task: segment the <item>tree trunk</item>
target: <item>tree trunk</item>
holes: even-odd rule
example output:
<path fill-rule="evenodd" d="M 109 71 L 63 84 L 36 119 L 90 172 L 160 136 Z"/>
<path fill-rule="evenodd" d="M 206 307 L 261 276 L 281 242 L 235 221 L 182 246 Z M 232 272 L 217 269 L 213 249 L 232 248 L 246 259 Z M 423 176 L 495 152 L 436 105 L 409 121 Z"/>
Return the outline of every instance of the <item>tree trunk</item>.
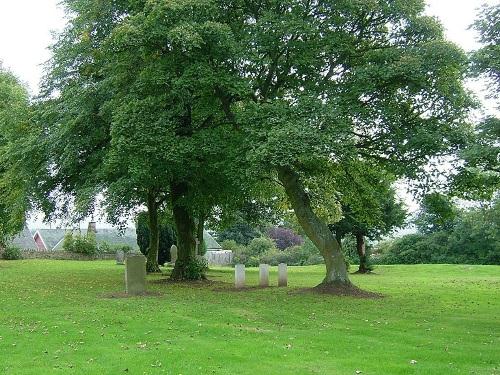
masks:
<path fill-rule="evenodd" d="M 320 251 L 324 259 L 326 267 L 326 276 L 321 284 L 326 284 L 344 286 L 351 286 L 345 260 L 340 248 L 339 244 L 327 225 L 319 219 L 312 209 L 310 200 L 300 180 L 299 176 L 294 170 L 289 167 L 278 167 L 278 174 L 279 179 L 285 188 L 286 193 L 298 220 L 299 223 L 308 237 L 316 246 Z"/>
<path fill-rule="evenodd" d="M 197 255 L 204 255 L 205 251 L 204 246 L 204 238 L 203 234 L 204 232 L 204 228 L 205 218 L 203 214 L 200 214 L 197 223 L 197 231 L 198 249 Z"/>
<path fill-rule="evenodd" d="M 146 270 L 150 273 L 161 272 L 158 262 L 159 244 L 159 236 L 158 213 L 158 206 L 155 195 L 152 193 L 148 193 L 147 205 L 148 211 L 149 237 L 149 247 L 147 257 Z"/>
<path fill-rule="evenodd" d="M 367 261 L 366 248 L 364 236 L 363 234 L 358 232 L 357 234 L 356 232 L 356 247 L 360 262 L 359 266 L 358 273 L 367 273 L 370 271 L 368 267 Z"/>
<path fill-rule="evenodd" d="M 187 194 L 189 186 L 185 183 L 171 184 L 172 207 L 177 236 L 178 256 L 171 278 L 175 280 L 181 280 L 198 279 L 202 277 L 191 271 L 191 266 L 196 260 L 196 240 L 195 242 L 196 227 L 192 213 L 183 200 Z"/>

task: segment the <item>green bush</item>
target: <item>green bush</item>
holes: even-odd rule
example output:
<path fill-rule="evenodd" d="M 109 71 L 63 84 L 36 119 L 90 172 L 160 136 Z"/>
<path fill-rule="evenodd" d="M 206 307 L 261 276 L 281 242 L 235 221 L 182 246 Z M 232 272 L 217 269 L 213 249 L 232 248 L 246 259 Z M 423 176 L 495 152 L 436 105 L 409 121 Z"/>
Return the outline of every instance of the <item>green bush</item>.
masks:
<path fill-rule="evenodd" d="M 114 253 L 118 250 L 116 249 L 112 249 L 111 245 L 108 242 L 104 241 L 98 244 L 99 251 L 102 253 Z"/>
<path fill-rule="evenodd" d="M 281 263 L 285 263 L 291 266 L 312 265 L 324 263 L 323 259 L 318 250 L 310 240 L 306 240 L 301 246 L 293 246 L 281 251 L 275 247 L 273 241 L 260 238 L 252 240 L 248 247 L 238 246 L 233 251 L 233 263 L 236 264 L 240 263 L 250 267 L 256 267 L 260 264 L 267 264 L 275 266 Z"/>
<path fill-rule="evenodd" d="M 268 238 L 264 237 L 259 237 L 261 238 L 255 238 L 251 240 L 247 247 L 247 251 L 249 255 L 257 257 L 266 253 L 266 252 L 275 250 L 276 248 L 274 241 Z"/>
<path fill-rule="evenodd" d="M 15 246 L 10 246 L 6 247 L 3 253 L 3 259 L 8 260 L 19 260 L 23 258 L 22 255 L 21 249 Z"/>
<path fill-rule="evenodd" d="M 240 249 L 242 245 L 238 244 L 235 240 L 225 240 L 221 242 L 222 249 L 226 250 L 230 250 L 234 251 Z"/>
<path fill-rule="evenodd" d="M 201 256 L 197 256 L 197 257 L 189 262 L 184 269 L 184 279 L 191 280 L 198 280 L 205 279 L 205 274 L 208 269 L 208 263 L 205 258 Z"/>
<path fill-rule="evenodd" d="M 242 246 L 233 251 L 233 263 L 236 264 L 243 264 L 249 267 L 255 267 L 259 265 L 259 258 L 250 254 L 247 247 L 243 246 Z"/>
<path fill-rule="evenodd" d="M 100 251 L 97 244 L 95 234 L 91 233 L 84 235 L 80 233 L 75 235 L 71 232 L 67 232 L 64 238 L 63 244 L 63 248 L 65 251 L 87 255 L 92 256 L 98 255 Z"/>

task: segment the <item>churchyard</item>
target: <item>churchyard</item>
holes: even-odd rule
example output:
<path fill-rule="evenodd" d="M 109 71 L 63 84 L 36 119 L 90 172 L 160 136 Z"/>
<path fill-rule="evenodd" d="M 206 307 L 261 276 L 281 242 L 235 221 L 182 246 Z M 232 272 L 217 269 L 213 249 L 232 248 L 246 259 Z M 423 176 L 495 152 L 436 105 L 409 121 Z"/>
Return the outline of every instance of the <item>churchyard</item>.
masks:
<path fill-rule="evenodd" d="M 312 293 L 310 288 L 318 284 L 324 276 L 324 266 L 288 267 L 288 287 L 278 287 L 278 267 L 270 267 L 269 288 L 259 288 L 259 268 L 246 267 L 245 288 L 235 289 L 233 268 L 214 268 L 208 271 L 208 280 L 178 283 L 166 280 L 171 267 L 163 268 L 164 274 L 147 275 L 147 295 L 132 297 L 125 295 L 125 267 L 113 261 L 86 262 L 47 260 L 0 261 L 0 374 L 7 374 L 271 374 L 500 374 L 499 318 L 500 304 L 498 297 L 500 270 L 498 266 L 450 265 L 417 265 L 379 266 L 372 275 L 351 275 L 353 283 L 365 290 L 381 294 L 379 298 L 344 297 Z"/>

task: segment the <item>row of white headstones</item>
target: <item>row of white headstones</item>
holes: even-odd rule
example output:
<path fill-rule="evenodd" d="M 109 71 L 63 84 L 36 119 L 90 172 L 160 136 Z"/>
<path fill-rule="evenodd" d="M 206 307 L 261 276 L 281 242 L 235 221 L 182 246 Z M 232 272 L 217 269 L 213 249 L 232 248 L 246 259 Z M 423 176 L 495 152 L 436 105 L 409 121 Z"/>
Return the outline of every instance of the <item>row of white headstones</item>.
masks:
<path fill-rule="evenodd" d="M 142 294 L 146 292 L 146 258 L 141 254 L 129 254 L 125 259 L 125 285 L 127 294 Z M 246 278 L 245 265 L 241 264 L 235 264 L 235 288 L 244 288 L 245 286 Z M 269 270 L 270 266 L 267 264 L 259 264 L 259 287 L 269 287 Z M 287 287 L 287 265 L 281 262 L 278 266 L 278 287 Z M 124 263 L 119 263 L 117 258 L 117 264 L 122 264 Z"/>
<path fill-rule="evenodd" d="M 245 287 L 246 278 L 245 271 L 245 265 L 241 264 L 235 264 L 235 288 L 241 288 Z M 269 287 L 269 270 L 270 266 L 267 264 L 259 264 L 259 287 Z M 278 266 L 278 287 L 287 287 L 287 265 L 284 263 L 280 263 Z"/>

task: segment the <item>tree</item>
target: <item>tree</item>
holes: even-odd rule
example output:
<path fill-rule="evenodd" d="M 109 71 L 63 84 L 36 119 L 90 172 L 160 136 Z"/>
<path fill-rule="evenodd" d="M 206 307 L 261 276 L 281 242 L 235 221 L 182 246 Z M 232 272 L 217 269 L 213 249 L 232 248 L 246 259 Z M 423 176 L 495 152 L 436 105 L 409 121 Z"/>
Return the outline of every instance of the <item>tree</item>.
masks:
<path fill-rule="evenodd" d="M 451 188 L 453 193 L 465 199 L 478 200 L 490 200 L 500 188 L 500 167 L 499 163 L 500 157 L 498 145 L 500 141 L 500 119 L 489 116 L 480 122 L 474 132 L 470 134 L 467 145 L 460 153 L 463 163 L 458 168 L 458 172 L 453 180 Z M 483 46 L 472 54 L 472 67 L 471 72 L 473 77 L 480 77 L 489 81 L 490 94 L 492 98 L 498 99 L 500 91 L 500 5 L 483 6 L 479 16 L 472 26 L 479 34 L 479 41 Z"/>
<path fill-rule="evenodd" d="M 370 161 L 399 176 L 415 177 L 432 155 L 451 153 L 462 140 L 466 114 L 471 101 L 461 85 L 467 61 L 462 51 L 444 39 L 442 29 L 436 20 L 423 15 L 425 3 L 420 0 L 402 2 L 298 1 L 222 1 L 226 23 L 230 25 L 238 46 L 238 55 L 232 68 L 238 72 L 240 91 L 232 96 L 231 112 L 248 136 L 249 159 L 265 171 L 273 171 L 283 186 L 289 201 L 303 230 L 318 248 L 325 259 L 326 275 L 322 284 L 349 287 L 350 283 L 345 263 L 338 243 L 316 210 L 314 184 L 326 178 L 331 167 L 357 160 Z"/>
<path fill-rule="evenodd" d="M 479 34 L 479 42 L 484 45 L 472 54 L 472 70 L 475 75 L 489 79 L 491 90 L 491 97 L 497 98 L 500 91 L 500 35 L 499 31 L 500 27 L 500 4 L 488 6 L 484 5 L 481 9 L 479 16 L 475 21 L 472 26 Z"/>
<path fill-rule="evenodd" d="M 361 165 L 357 163 L 350 166 L 346 165 L 337 178 L 338 185 L 343 187 L 340 192 L 342 207 L 342 217 L 338 222 L 328 225 L 341 246 L 343 238 L 348 234 L 352 234 L 356 242 L 356 249 L 359 259 L 359 266 L 358 273 L 367 273 L 371 271 L 368 261 L 368 256 L 366 249 L 365 237 L 372 239 L 378 239 L 404 224 L 406 213 L 401 202 L 397 202 L 395 190 L 392 186 L 394 178 L 388 174 L 365 163 Z"/>
<path fill-rule="evenodd" d="M 431 193 L 425 196 L 422 202 L 421 209 L 415 221 L 415 223 L 420 232 L 426 234 L 441 231 L 449 231 L 453 226 L 458 212 L 450 197 L 436 192 L 435 193 Z"/>
<path fill-rule="evenodd" d="M 25 223 L 27 211 L 31 205 L 27 187 L 31 179 L 26 166 L 29 158 L 33 157 L 31 166 L 36 170 L 36 155 L 30 155 L 30 149 L 27 142 L 32 136 L 30 124 L 30 109 L 29 96 L 27 90 L 15 76 L 7 70 L 3 68 L 0 61 L 0 247 L 4 246 L 7 240 L 22 230 Z"/>
<path fill-rule="evenodd" d="M 176 243 L 175 233 L 175 229 L 171 223 L 171 219 L 163 213 L 160 213 L 159 218 L 159 241 L 158 264 L 163 265 L 168 261 L 170 261 L 170 249 L 172 245 Z M 136 223 L 137 242 L 141 252 L 146 256 L 150 250 L 150 239 L 148 217 L 147 211 L 137 214 Z"/>
<path fill-rule="evenodd" d="M 178 279 L 200 277 L 187 272 L 196 256 L 196 236 L 200 237 L 205 219 L 216 205 L 224 206 L 240 198 L 236 191 L 242 191 L 232 160 L 240 160 L 236 145 L 241 134 L 229 131 L 233 125 L 224 115 L 225 103 L 218 98 L 228 96 L 233 86 L 226 63 L 232 50 L 229 27 L 216 22 L 217 10 L 212 2 L 140 2 L 123 0 L 109 3 L 99 1 L 67 0 L 65 4 L 72 19 L 53 48 L 54 57 L 50 64 L 44 92 L 46 110 L 44 115 L 51 152 L 47 164 L 50 171 L 46 177 L 46 195 L 59 190 L 61 196 L 73 196 L 80 213 L 88 213 L 94 207 L 96 195 L 102 193 L 110 220 L 118 224 L 143 206 L 148 208 L 150 232 L 150 248 L 147 267 L 149 271 L 159 271 L 157 259 L 159 238 L 158 212 L 167 208 L 172 210 L 180 253 L 171 277 Z M 66 139 L 71 144 L 71 149 L 63 146 Z"/>

